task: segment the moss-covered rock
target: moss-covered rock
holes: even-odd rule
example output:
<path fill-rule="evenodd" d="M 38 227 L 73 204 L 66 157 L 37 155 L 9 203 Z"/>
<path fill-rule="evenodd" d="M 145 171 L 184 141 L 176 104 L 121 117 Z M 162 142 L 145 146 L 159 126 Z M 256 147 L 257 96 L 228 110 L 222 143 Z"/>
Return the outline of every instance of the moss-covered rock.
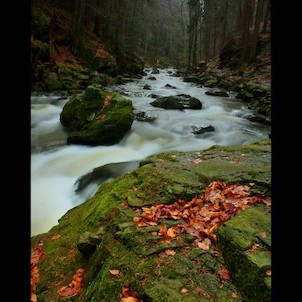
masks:
<path fill-rule="evenodd" d="M 105 91 L 98 85 L 91 85 L 81 94 L 72 96 L 68 102 L 64 106 L 60 116 L 60 121 L 67 131 L 68 135 L 67 142 L 71 144 L 101 145 L 105 145 L 118 143 L 131 128 L 134 118 L 132 103 L 131 101 L 126 99 L 117 93 Z"/>
<path fill-rule="evenodd" d="M 270 210 L 261 205 L 251 207 L 240 213 L 235 217 L 224 224 L 219 228 L 217 233 L 218 239 L 218 245 L 223 253 L 226 262 L 232 275 L 234 282 L 241 290 L 247 301 L 261 301 L 265 302 L 271 301 L 271 282 L 269 282 L 270 276 L 271 264 L 271 214 Z"/>
<path fill-rule="evenodd" d="M 32 248 L 36 247 L 38 243 L 42 243 L 45 256 L 38 264 L 40 278 L 36 285 L 36 293 L 39 301 L 61 301 L 68 299 L 75 301 L 102 301 L 113 302 L 120 301 L 123 286 L 137 292 L 139 298 L 145 302 L 196 301 L 226 302 L 235 300 L 240 302 L 269 301 L 269 277 L 266 273 L 270 267 L 270 254 L 268 253 L 270 244 L 269 205 L 260 205 L 245 209 L 220 227 L 217 232 L 218 245 L 213 245 L 207 250 L 200 249 L 193 244 L 195 236 L 184 233 L 180 234 L 170 242 L 161 241 L 159 232 L 163 223 L 169 227 L 178 224 L 180 220 L 163 219 L 157 224 L 139 228 L 133 218 L 138 216 L 138 211 L 149 205 L 170 204 L 181 198 L 188 201 L 205 190 L 206 186 L 213 180 L 220 179 L 228 183 L 240 183 L 253 185 L 252 194 L 263 194 L 270 195 L 270 140 L 262 140 L 250 145 L 222 147 L 216 146 L 202 151 L 162 153 L 143 160 L 138 168 L 101 185 L 95 195 L 80 205 L 68 211 L 50 231 L 32 238 Z M 60 298 L 57 292 L 60 288 L 69 284 L 78 268 L 85 268 L 85 281 L 81 292 L 66 298 Z M 230 277 L 222 273 L 229 269 Z M 260 244 L 258 249 L 253 248 L 254 243 Z M 254 294 L 248 292 L 252 290 Z"/>

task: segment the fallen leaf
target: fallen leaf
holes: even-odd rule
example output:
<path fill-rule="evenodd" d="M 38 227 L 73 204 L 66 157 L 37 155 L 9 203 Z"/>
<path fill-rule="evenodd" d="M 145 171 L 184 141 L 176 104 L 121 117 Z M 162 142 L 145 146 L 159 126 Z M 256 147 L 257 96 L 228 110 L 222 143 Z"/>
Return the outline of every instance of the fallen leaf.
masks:
<path fill-rule="evenodd" d="M 136 298 L 138 294 L 136 291 L 131 291 L 130 288 L 124 286 L 123 288 L 122 286 L 122 296 L 126 298 L 129 297 L 134 297 Z"/>
<path fill-rule="evenodd" d="M 173 256 L 177 253 L 176 252 L 170 249 L 166 249 L 168 250 L 165 250 L 165 254 L 169 256 Z"/>
<path fill-rule="evenodd" d="M 77 288 L 75 287 L 65 286 L 61 288 L 60 288 L 58 293 L 60 297 L 63 297 L 72 296 L 76 294 L 77 294 Z"/>
<path fill-rule="evenodd" d="M 137 298 L 129 296 L 130 297 L 127 297 L 121 298 L 119 302 L 140 302 L 141 300 Z"/>
<path fill-rule="evenodd" d="M 181 293 L 186 293 L 190 291 L 186 288 L 182 288 Z"/>
<path fill-rule="evenodd" d="M 272 271 L 270 269 L 266 271 L 265 274 L 268 276 L 272 276 Z"/>
<path fill-rule="evenodd" d="M 218 273 L 221 278 L 228 280 L 230 280 L 230 274 L 228 270 L 229 269 L 227 269 L 224 267 L 220 265 L 219 268 L 219 269 Z"/>
<path fill-rule="evenodd" d="M 120 270 L 109 270 L 111 275 L 119 275 L 120 274 Z"/>
<path fill-rule="evenodd" d="M 75 295 L 81 292 L 82 290 L 83 285 L 84 281 L 84 278 L 86 270 L 82 268 L 79 268 L 74 275 L 72 280 L 69 284 L 68 286 L 64 286 L 59 289 L 58 291 L 58 295 L 61 297 L 66 297 Z"/>
<path fill-rule="evenodd" d="M 37 302 L 37 298 L 36 294 L 32 293 L 31 296 L 31 302 Z"/>
<path fill-rule="evenodd" d="M 167 231 L 167 236 L 172 238 L 176 237 L 175 230 L 174 232 L 173 228 L 169 228 Z"/>
<path fill-rule="evenodd" d="M 235 299 L 239 297 L 238 296 L 234 291 L 231 295 L 231 297 Z"/>
<path fill-rule="evenodd" d="M 211 240 L 208 238 L 204 238 L 202 242 L 197 242 L 198 249 L 199 248 L 205 250 L 209 250 L 211 244 Z"/>

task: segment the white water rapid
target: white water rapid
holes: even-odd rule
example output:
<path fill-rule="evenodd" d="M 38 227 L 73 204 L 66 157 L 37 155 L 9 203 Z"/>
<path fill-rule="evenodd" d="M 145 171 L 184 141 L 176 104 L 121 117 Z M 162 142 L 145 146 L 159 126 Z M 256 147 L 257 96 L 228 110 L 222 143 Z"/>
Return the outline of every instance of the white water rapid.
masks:
<path fill-rule="evenodd" d="M 78 205 L 92 196 L 97 188 L 96 184 L 88 186 L 81 194 L 75 194 L 75 183 L 79 177 L 89 172 L 94 168 L 110 163 L 140 160 L 156 153 L 174 150 L 183 151 L 202 150 L 210 147 L 215 144 L 226 145 L 239 145 L 249 143 L 261 138 L 267 138 L 271 127 L 262 124 L 249 122 L 244 116 L 252 113 L 242 101 L 238 100 L 230 92 L 230 97 L 217 97 L 204 94 L 210 88 L 200 87 L 191 83 L 184 82 L 181 77 L 176 77 L 171 74 L 176 70 L 172 69 L 160 69 L 160 73 L 154 75 L 156 80 L 147 79 L 151 76 L 151 69 L 146 69 L 147 75 L 141 79 L 122 85 L 114 86 L 106 89 L 117 91 L 132 100 L 135 111 L 144 111 L 158 118 L 154 122 L 134 121 L 131 130 L 120 143 L 110 146 L 95 146 L 67 145 L 65 132 L 59 121 L 61 111 L 68 98 L 55 93 L 38 95 L 33 93 L 31 100 L 31 143 L 32 147 L 31 162 L 31 236 L 49 231 L 68 210 Z M 181 94 L 187 94 L 197 98 L 202 102 L 202 110 L 167 110 L 154 107 L 149 103 L 153 101 L 152 94 L 159 96 L 165 96 Z M 192 126 L 202 126 L 205 125 L 212 125 L 216 131 L 198 135 L 192 134 Z M 151 90 L 142 89 L 147 84 L 151 85 Z M 173 88 L 165 87 L 167 83 L 175 87 Z"/>

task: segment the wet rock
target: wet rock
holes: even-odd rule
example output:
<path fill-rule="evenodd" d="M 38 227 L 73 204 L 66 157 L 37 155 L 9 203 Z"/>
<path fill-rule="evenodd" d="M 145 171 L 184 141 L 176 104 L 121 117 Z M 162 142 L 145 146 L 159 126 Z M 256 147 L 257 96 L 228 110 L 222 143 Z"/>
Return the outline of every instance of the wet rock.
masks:
<path fill-rule="evenodd" d="M 144 121 L 151 122 L 155 120 L 157 119 L 155 118 L 158 118 L 153 115 L 151 115 L 146 112 L 139 112 L 135 114 L 135 119 L 139 121 Z"/>
<path fill-rule="evenodd" d="M 201 109 L 202 105 L 201 101 L 194 97 L 189 96 L 185 95 L 177 95 L 175 96 L 159 97 L 154 101 L 150 103 L 152 106 L 167 109 L 176 109 L 180 110 L 187 109 Z"/>
<path fill-rule="evenodd" d="M 194 131 L 191 131 L 195 134 L 202 134 L 208 132 L 214 132 L 215 130 L 215 128 L 211 125 L 206 125 L 202 126 L 192 126 L 192 130 Z"/>
<path fill-rule="evenodd" d="M 101 243 L 104 233 L 104 232 L 103 228 L 96 233 L 95 234 L 88 231 L 83 233 L 79 239 L 79 243 L 78 241 L 77 246 L 78 249 L 84 257 L 88 258 L 95 252 L 97 245 Z"/>
<path fill-rule="evenodd" d="M 211 89 L 205 92 L 206 95 L 216 96 L 225 97 L 229 97 L 229 95 L 226 91 L 218 89 Z"/>

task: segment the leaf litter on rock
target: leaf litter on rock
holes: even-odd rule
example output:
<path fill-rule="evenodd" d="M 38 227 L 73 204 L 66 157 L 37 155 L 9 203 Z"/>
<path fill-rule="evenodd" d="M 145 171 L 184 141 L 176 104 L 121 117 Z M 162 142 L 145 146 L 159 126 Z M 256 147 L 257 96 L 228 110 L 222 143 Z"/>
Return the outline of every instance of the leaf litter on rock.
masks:
<path fill-rule="evenodd" d="M 216 237 L 215 233 L 219 227 L 221 225 L 240 212 L 256 203 L 262 203 L 266 205 L 271 205 L 271 198 L 260 195 L 251 196 L 251 187 L 247 185 L 235 184 L 227 184 L 220 180 L 215 180 L 208 185 L 204 193 L 194 197 L 191 201 L 180 199 L 173 203 L 168 205 L 160 203 L 155 204 L 149 207 L 133 208 L 134 212 L 141 215 L 133 217 L 133 221 L 136 223 L 137 227 L 160 226 L 158 234 L 161 237 L 160 242 L 164 242 L 168 243 L 175 239 L 179 234 L 186 233 L 196 237 L 193 244 L 198 248 L 205 250 L 209 249 L 211 245 L 216 243 Z M 178 220 L 182 221 L 168 228 L 160 222 L 160 219 Z"/>

